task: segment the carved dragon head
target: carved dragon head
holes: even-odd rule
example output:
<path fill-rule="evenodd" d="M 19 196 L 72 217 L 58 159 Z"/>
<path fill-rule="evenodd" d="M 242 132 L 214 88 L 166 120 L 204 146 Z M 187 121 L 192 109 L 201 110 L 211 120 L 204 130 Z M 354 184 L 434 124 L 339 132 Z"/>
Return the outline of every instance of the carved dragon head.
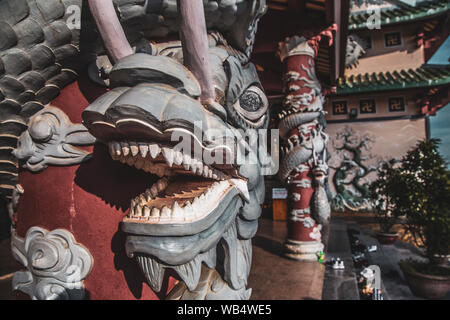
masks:
<path fill-rule="evenodd" d="M 359 58 L 365 55 L 368 47 L 368 43 L 363 39 L 359 37 L 355 34 L 353 34 L 348 37 L 347 42 L 346 54 L 346 58 L 345 62 L 346 68 L 354 68 L 358 66 L 359 62 Z"/>
<path fill-rule="evenodd" d="M 151 287 L 160 292 L 166 269 L 174 269 L 183 282 L 172 291 L 171 298 L 248 298 L 251 292 L 245 288 L 251 263 L 251 238 L 255 235 L 264 195 L 264 185 L 255 137 L 245 130 L 266 128 L 268 123 L 268 104 L 254 66 L 246 54 L 229 45 L 219 31 L 208 34 L 207 53 L 215 99 L 206 103 L 201 99 L 202 91 L 200 81 L 182 62 L 187 59 L 182 41 L 151 43 L 149 53 L 134 53 L 118 59 L 109 74 L 110 90 L 91 104 L 83 113 L 84 124 L 92 135 L 108 146 L 112 159 L 134 167 L 149 177 L 149 186 L 138 196 L 130 200 L 130 210 L 122 223 L 122 230 L 128 234 L 126 245 L 127 255 L 136 259 Z M 265 6 L 263 1 L 247 1 L 254 7 L 250 27 L 254 25 Z"/>

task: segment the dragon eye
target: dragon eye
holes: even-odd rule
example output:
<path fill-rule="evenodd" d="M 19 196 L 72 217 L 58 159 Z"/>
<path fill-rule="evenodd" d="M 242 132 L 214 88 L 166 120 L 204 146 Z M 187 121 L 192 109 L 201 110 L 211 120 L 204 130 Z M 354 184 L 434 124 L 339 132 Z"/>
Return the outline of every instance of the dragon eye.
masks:
<path fill-rule="evenodd" d="M 259 94 L 251 90 L 247 90 L 239 99 L 240 106 L 244 109 L 250 112 L 256 112 L 263 104 L 262 99 Z"/>
<path fill-rule="evenodd" d="M 247 89 L 244 92 L 236 102 L 234 105 L 235 110 L 242 116 L 247 119 L 252 120 L 257 120 L 263 116 L 266 112 L 268 107 L 268 101 L 263 91 L 259 87 L 255 86 L 252 86 Z"/>

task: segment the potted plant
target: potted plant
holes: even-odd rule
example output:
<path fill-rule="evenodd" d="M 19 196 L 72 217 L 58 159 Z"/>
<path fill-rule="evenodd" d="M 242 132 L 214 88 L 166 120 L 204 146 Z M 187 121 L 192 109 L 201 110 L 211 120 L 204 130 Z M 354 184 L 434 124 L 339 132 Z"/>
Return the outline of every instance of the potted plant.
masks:
<path fill-rule="evenodd" d="M 393 216 L 391 212 L 384 210 L 382 211 L 376 211 L 376 219 L 378 222 L 380 227 L 380 231 L 376 232 L 376 237 L 378 241 L 382 244 L 387 245 L 393 245 L 398 238 L 398 233 L 392 230 L 393 226 L 395 225 L 397 221 L 396 217 Z"/>
<path fill-rule="evenodd" d="M 378 178 L 371 184 L 370 189 L 372 200 L 373 198 L 375 218 L 379 225 L 380 231 L 376 232 L 376 237 L 381 244 L 390 245 L 396 241 L 398 237 L 398 233 L 393 231 L 394 225 L 399 222 L 399 216 L 402 212 L 396 204 L 396 193 L 400 190 L 402 190 L 401 181 L 397 176 L 401 173 L 393 167 L 399 162 L 393 159 L 384 163 L 378 170 Z"/>
<path fill-rule="evenodd" d="M 441 299 L 450 289 L 450 268 L 440 265 L 439 257 L 447 257 L 450 247 L 450 175 L 445 162 L 438 151 L 439 140 L 435 139 L 420 141 L 415 148 L 407 153 L 402 159 L 399 166 L 392 166 L 388 169 L 387 180 L 395 184 L 396 188 L 391 188 L 388 201 L 396 217 L 405 216 L 405 230 L 412 235 L 416 245 L 423 248 L 428 261 L 424 262 L 412 260 L 404 260 L 399 263 L 412 292 L 417 296 L 434 299 Z M 395 179 L 395 183 L 391 180 Z"/>

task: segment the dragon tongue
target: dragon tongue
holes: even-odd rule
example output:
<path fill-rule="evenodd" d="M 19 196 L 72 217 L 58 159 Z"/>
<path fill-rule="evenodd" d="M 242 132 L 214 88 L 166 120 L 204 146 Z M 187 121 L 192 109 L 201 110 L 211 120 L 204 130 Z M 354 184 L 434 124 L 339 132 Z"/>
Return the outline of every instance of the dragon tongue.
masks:
<path fill-rule="evenodd" d="M 244 199 L 246 202 L 250 202 L 250 197 L 246 181 L 241 179 L 230 179 L 230 181 L 238 190 L 240 194 Z"/>

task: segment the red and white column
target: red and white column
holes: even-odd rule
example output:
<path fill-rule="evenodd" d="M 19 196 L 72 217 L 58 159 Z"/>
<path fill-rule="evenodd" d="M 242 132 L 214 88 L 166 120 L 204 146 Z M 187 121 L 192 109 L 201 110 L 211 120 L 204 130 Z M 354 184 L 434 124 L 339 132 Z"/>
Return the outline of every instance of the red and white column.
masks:
<path fill-rule="evenodd" d="M 283 156 L 280 167 L 280 179 L 288 186 L 289 194 L 288 211 L 288 233 L 285 245 L 285 255 L 293 259 L 317 261 L 317 254 L 323 250 L 324 246 L 321 240 L 321 229 L 327 227 L 330 213 L 328 202 L 324 188 L 324 182 L 327 176 L 326 153 L 326 145 L 328 137 L 323 131 L 323 102 L 322 89 L 315 73 L 315 64 L 314 60 L 317 54 L 318 46 L 317 39 L 294 36 L 279 44 L 279 55 L 284 66 L 284 89 L 285 97 L 279 123 L 280 135 L 283 141 L 282 152 Z"/>

